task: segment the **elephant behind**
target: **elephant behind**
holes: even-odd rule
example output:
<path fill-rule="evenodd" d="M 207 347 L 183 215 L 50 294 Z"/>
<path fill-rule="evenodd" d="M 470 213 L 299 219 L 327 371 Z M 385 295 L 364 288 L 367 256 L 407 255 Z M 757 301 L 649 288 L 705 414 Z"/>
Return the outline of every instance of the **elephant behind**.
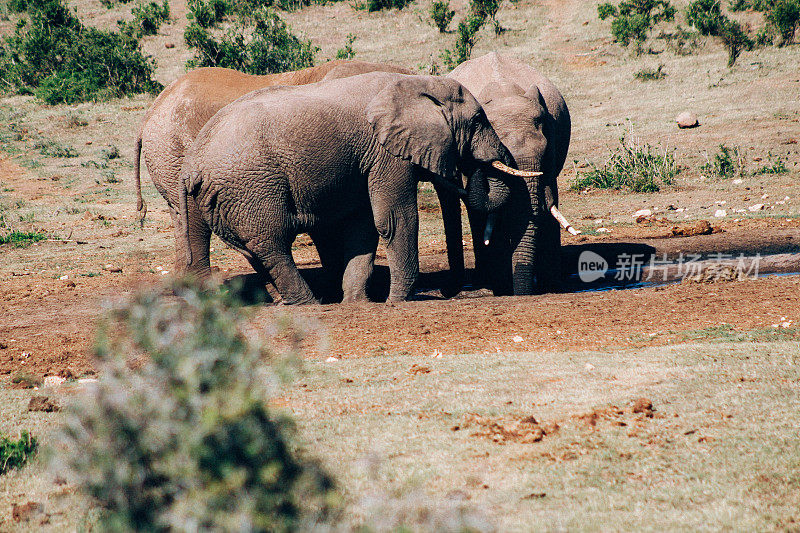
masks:
<path fill-rule="evenodd" d="M 496 293 L 530 294 L 552 290 L 558 286 L 561 277 L 560 238 L 559 222 L 568 230 L 575 232 L 563 218 L 559 220 L 557 178 L 564 165 L 570 141 L 571 125 L 569 111 L 562 95 L 550 80 L 533 68 L 515 59 L 492 52 L 481 57 L 464 62 L 447 75 L 461 83 L 478 99 L 499 137 L 512 153 L 520 170 L 543 172 L 541 177 L 525 178 L 517 182 L 518 191 L 495 225 L 494 235 L 488 247 L 483 238 L 487 218 L 484 210 L 468 210 L 476 257 L 476 271 L 480 280 L 487 281 Z M 458 220 L 445 218 L 445 225 L 451 235 L 447 241 L 459 242 L 454 235 L 460 231 L 460 213 Z M 449 250 L 450 256 L 459 252 L 455 249 Z M 455 200 L 451 194 L 449 204 Z"/>
<path fill-rule="evenodd" d="M 497 136 L 476 99 L 455 80 L 441 77 L 372 73 L 302 86 L 265 88 L 251 92 L 220 110 L 203 128 L 186 154 L 181 174 L 180 209 L 182 220 L 188 219 L 188 198 L 195 200 L 205 224 L 232 247 L 240 251 L 257 271 L 269 277 L 286 303 L 307 303 L 317 301 L 298 271 L 291 254 L 291 245 L 298 233 L 310 233 L 325 267 L 341 271 L 345 300 L 364 299 L 379 235 L 385 239 L 390 273 L 390 301 L 408 298 L 419 271 L 417 241 L 418 236 L 417 181 L 428 180 L 444 190 L 466 194 L 475 205 L 503 207 L 511 195 L 505 180 L 513 171 L 513 157 Z M 182 224 L 189 261 L 207 262 L 207 257 L 195 257 L 194 250 L 206 250 L 192 242 L 206 237 L 189 224 Z M 468 191 L 459 191 L 460 175 L 468 176 Z"/>
<path fill-rule="evenodd" d="M 167 202 L 172 220 L 175 239 L 175 271 L 181 271 L 186 267 L 184 241 L 177 223 L 181 165 L 185 153 L 207 121 L 218 111 L 241 96 L 257 89 L 281 85 L 303 85 L 326 79 L 335 79 L 375 71 L 410 73 L 407 69 L 390 65 L 357 61 L 336 60 L 302 70 L 261 76 L 245 74 L 231 69 L 214 67 L 196 69 L 177 79 L 161 92 L 146 112 L 138 133 L 134 159 L 137 207 L 142 222 L 146 213 L 146 206 L 141 196 L 140 160 L 143 155 L 155 187 Z M 206 236 L 195 241 L 200 248 L 194 251 L 197 257 L 205 257 L 204 261 L 193 265 L 193 272 L 201 276 L 209 275 L 208 249 L 211 233 L 194 205 L 190 201 L 188 222 L 198 234 Z"/>

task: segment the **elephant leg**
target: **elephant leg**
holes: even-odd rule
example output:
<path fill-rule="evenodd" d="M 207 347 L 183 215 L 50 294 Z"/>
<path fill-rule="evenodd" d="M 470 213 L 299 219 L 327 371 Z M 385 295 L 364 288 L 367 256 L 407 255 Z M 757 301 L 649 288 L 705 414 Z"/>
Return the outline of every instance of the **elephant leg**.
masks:
<path fill-rule="evenodd" d="M 385 209 L 374 211 L 375 225 L 379 234 L 386 240 L 387 250 L 387 257 L 390 273 L 390 289 L 388 301 L 399 301 L 406 300 L 410 297 L 419 272 L 418 241 L 418 214 L 416 200 L 412 203 L 399 203 Z"/>
<path fill-rule="evenodd" d="M 323 270 L 323 280 L 324 292 L 321 296 L 323 302 L 336 302 L 342 300 L 342 294 L 339 289 L 344 271 L 344 265 L 342 259 L 342 249 L 344 234 L 338 227 L 331 229 L 317 229 L 308 232 L 318 252 Z"/>
<path fill-rule="evenodd" d="M 176 253 L 174 269 L 176 273 L 193 275 L 201 279 L 207 279 L 211 276 L 210 257 L 210 248 L 211 230 L 201 215 L 194 198 L 187 198 L 189 240 L 192 251 L 192 264 L 187 266 L 186 239 L 181 225 L 182 223 L 178 211 L 170 207 L 170 214 L 172 219 Z"/>
<path fill-rule="evenodd" d="M 372 220 L 368 217 L 358 216 L 348 221 L 343 228 L 343 234 L 349 236 L 345 240 L 342 247 L 342 258 L 345 266 L 342 279 L 343 302 L 359 301 L 368 301 L 367 290 L 368 284 L 373 272 L 375 255 L 378 242 L 378 233 Z"/>
<path fill-rule="evenodd" d="M 318 303 L 306 281 L 302 278 L 291 254 L 291 246 L 292 239 L 289 243 L 279 247 L 274 243 L 265 243 L 264 241 L 248 243 L 247 249 L 257 257 L 272 280 L 284 303 L 289 304 L 301 304 Z"/>
<path fill-rule="evenodd" d="M 464 269 L 463 235 L 461 221 L 461 203 L 458 195 L 439 186 L 434 184 L 440 203 L 444 228 L 448 259 L 449 274 L 441 290 L 442 294 L 447 298 L 454 296 L 461 291 L 464 281 Z"/>
<path fill-rule="evenodd" d="M 561 283 L 562 270 L 561 247 L 561 228 L 557 221 L 548 214 L 544 215 L 540 227 L 540 231 L 537 237 L 536 256 L 536 264 L 537 292 L 552 292 L 557 291 Z"/>

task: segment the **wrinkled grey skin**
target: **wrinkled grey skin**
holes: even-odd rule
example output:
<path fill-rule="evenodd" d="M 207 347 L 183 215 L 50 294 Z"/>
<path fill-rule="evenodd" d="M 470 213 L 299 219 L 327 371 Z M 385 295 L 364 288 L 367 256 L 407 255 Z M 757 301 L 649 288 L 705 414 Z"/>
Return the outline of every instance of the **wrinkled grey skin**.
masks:
<path fill-rule="evenodd" d="M 181 228 L 177 225 L 181 165 L 186 151 L 207 121 L 221 108 L 253 90 L 282 85 L 303 85 L 327 79 L 336 79 L 376 71 L 412 73 L 406 69 L 389 65 L 359 61 L 336 60 L 297 71 L 263 75 L 252 75 L 225 68 L 213 67 L 195 69 L 177 79 L 161 92 L 147 111 L 139 130 L 134 161 L 139 217 L 143 223 L 147 208 L 141 196 L 140 173 L 140 157 L 144 158 L 151 178 L 156 188 L 166 201 L 172 218 L 175 235 L 175 272 L 182 272 L 186 267 L 186 254 Z M 193 241 L 197 248 L 192 253 L 207 259 L 211 233 L 194 205 L 190 201 L 188 222 L 194 233 L 206 236 Z M 203 261 L 193 263 L 192 272 L 202 278 L 210 275 L 210 262 Z"/>
<path fill-rule="evenodd" d="M 390 273 L 390 301 L 408 299 L 418 275 L 418 235 L 417 181 L 429 180 L 448 190 L 454 190 L 462 173 L 470 177 L 474 202 L 502 206 L 510 194 L 503 175 L 485 169 L 496 160 L 513 167 L 513 157 L 501 142 L 476 99 L 456 81 L 441 77 L 374 73 L 302 86 L 261 89 L 248 94 L 220 110 L 203 128 L 186 156 L 181 174 L 183 183 L 181 206 L 185 217 L 186 198 L 196 201 L 205 223 L 224 241 L 242 253 L 256 270 L 273 281 L 284 303 L 309 303 L 317 301 L 300 275 L 291 255 L 291 245 L 297 234 L 308 231 L 316 245 L 325 268 L 343 273 L 344 301 L 365 299 L 379 234 L 385 239 Z M 189 249 L 199 249 L 191 243 L 199 237 L 190 226 L 184 226 Z M 208 261 L 205 256 L 193 256 L 190 261 Z"/>
<path fill-rule="evenodd" d="M 531 67 L 515 59 L 492 52 L 461 64 L 447 76 L 463 84 L 480 102 L 488 118 L 504 145 L 509 148 L 520 170 L 544 172 L 543 176 L 531 178 L 516 178 L 512 184 L 511 202 L 502 211 L 494 230 L 489 248 L 482 243 L 487 209 L 468 209 L 475 250 L 477 281 L 485 283 L 498 294 L 524 295 L 550 291 L 558 287 L 561 276 L 560 226 L 550 213 L 550 207 L 558 204 L 557 176 L 563 168 L 569 145 L 571 129 L 570 115 L 562 95 L 550 80 Z M 444 204 L 458 204 L 456 196 L 451 193 L 446 198 L 440 194 L 447 238 L 449 256 L 456 256 L 451 261 L 451 271 L 458 277 L 458 267 L 464 263 L 457 256 L 462 254 L 460 217 L 448 216 L 457 210 Z"/>

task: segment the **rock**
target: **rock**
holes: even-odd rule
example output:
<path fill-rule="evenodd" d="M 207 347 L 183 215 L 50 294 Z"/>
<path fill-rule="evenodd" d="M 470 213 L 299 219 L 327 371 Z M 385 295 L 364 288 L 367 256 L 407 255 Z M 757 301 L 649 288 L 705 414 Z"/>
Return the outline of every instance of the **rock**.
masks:
<path fill-rule="evenodd" d="M 727 211 L 723 209 L 719 209 L 715 211 L 715 217 L 720 218 L 724 217 L 727 215 Z"/>
<path fill-rule="evenodd" d="M 764 204 L 760 203 L 759 204 L 755 204 L 749 207 L 748 206 L 748 210 L 752 212 L 756 212 L 764 209 Z"/>
<path fill-rule="evenodd" d="M 610 229 L 603 227 L 597 229 L 597 233 L 610 233 L 611 231 Z"/>
<path fill-rule="evenodd" d="M 736 179 L 731 182 L 736 185 L 743 183 L 743 180 L 739 178 Z"/>
<path fill-rule="evenodd" d="M 105 270 L 112 273 L 120 273 L 122 272 L 122 268 L 116 265 L 111 264 L 107 264 L 102 268 Z"/>
<path fill-rule="evenodd" d="M 173 49 L 175 46 L 175 44 L 170 42 L 168 42 L 164 45 L 166 49 Z"/>
<path fill-rule="evenodd" d="M 691 112 L 686 111 L 681 113 L 677 116 L 675 120 L 679 128 L 682 129 L 693 128 L 699 126 L 699 123 L 697 115 Z"/>
<path fill-rule="evenodd" d="M 28 409 L 29 412 L 57 412 L 61 410 L 60 404 L 46 396 L 32 396 L 29 402 Z"/>
<path fill-rule="evenodd" d="M 688 226 L 676 226 L 671 229 L 672 236 L 685 236 L 706 235 L 714 233 L 715 230 L 707 220 L 699 220 L 696 224 Z"/>
<path fill-rule="evenodd" d="M 637 211 L 636 211 L 633 216 L 634 218 L 643 217 L 648 217 L 652 215 L 652 211 L 649 209 L 642 209 Z"/>
<path fill-rule="evenodd" d="M 326 362 L 337 362 L 339 359 L 333 356 L 331 356 L 326 359 Z"/>
<path fill-rule="evenodd" d="M 42 384 L 46 387 L 56 387 L 60 385 L 66 381 L 65 377 L 57 376 L 45 376 Z"/>

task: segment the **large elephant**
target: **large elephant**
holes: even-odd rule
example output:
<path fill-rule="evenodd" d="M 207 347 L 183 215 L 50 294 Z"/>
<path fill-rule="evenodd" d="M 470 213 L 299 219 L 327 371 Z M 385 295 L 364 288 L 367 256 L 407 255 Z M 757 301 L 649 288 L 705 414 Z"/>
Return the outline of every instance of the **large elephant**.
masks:
<path fill-rule="evenodd" d="M 543 172 L 543 176 L 519 179 L 511 186 L 515 191 L 510 202 L 496 220 L 490 218 L 490 225 L 495 227 L 489 246 L 485 244 L 486 209 L 468 209 L 476 259 L 476 272 L 479 282 L 487 283 L 498 294 L 522 295 L 548 291 L 557 287 L 560 280 L 560 223 L 569 231 L 576 233 L 557 210 L 558 200 L 557 177 L 563 168 L 569 145 L 571 129 L 570 115 L 563 97 L 553 83 L 535 69 L 515 59 L 492 52 L 481 57 L 464 62 L 447 75 L 463 84 L 477 99 L 504 145 L 509 148 L 520 170 Z M 443 194 L 440 190 L 451 268 L 457 277 L 463 265 L 459 203 L 455 194 Z"/>
<path fill-rule="evenodd" d="M 134 161 L 137 204 L 140 220 L 144 220 L 146 207 L 141 194 L 140 171 L 140 157 L 144 156 L 152 181 L 169 206 L 175 237 L 175 271 L 182 271 L 186 266 L 184 244 L 177 222 L 180 183 L 179 176 L 184 154 L 206 122 L 221 108 L 252 90 L 281 85 L 303 85 L 326 79 L 335 79 L 375 71 L 410 73 L 407 69 L 390 65 L 357 61 L 334 60 L 324 64 L 297 71 L 265 75 L 251 75 L 225 68 L 202 68 L 194 70 L 176 80 L 161 92 L 147 111 L 138 132 Z M 193 263 L 193 273 L 204 277 L 210 274 L 208 251 L 211 233 L 194 205 L 190 201 L 188 222 L 197 234 L 206 236 L 193 242 L 200 248 L 194 251 L 197 257 L 205 257 L 203 261 Z"/>
<path fill-rule="evenodd" d="M 456 81 L 442 77 L 373 73 L 303 86 L 270 88 L 253 91 L 220 110 L 203 128 L 184 159 L 180 205 L 183 218 L 187 217 L 187 197 L 195 200 L 206 224 L 227 243 L 242 253 L 256 270 L 272 280 L 285 303 L 307 303 L 317 301 L 292 260 L 291 245 L 298 233 L 308 232 L 316 244 L 324 267 L 341 270 L 345 300 L 365 299 L 379 234 L 385 239 L 390 273 L 390 302 L 408 298 L 419 271 L 417 241 L 418 228 L 417 181 L 429 180 L 445 190 L 468 195 L 470 201 L 492 212 L 508 202 L 510 191 L 505 182 L 515 163 L 508 149 L 502 144 L 475 98 Z M 190 262 L 207 261 L 194 241 L 204 238 L 192 225 L 183 225 Z M 468 191 L 458 191 L 461 173 L 468 176 Z"/>

